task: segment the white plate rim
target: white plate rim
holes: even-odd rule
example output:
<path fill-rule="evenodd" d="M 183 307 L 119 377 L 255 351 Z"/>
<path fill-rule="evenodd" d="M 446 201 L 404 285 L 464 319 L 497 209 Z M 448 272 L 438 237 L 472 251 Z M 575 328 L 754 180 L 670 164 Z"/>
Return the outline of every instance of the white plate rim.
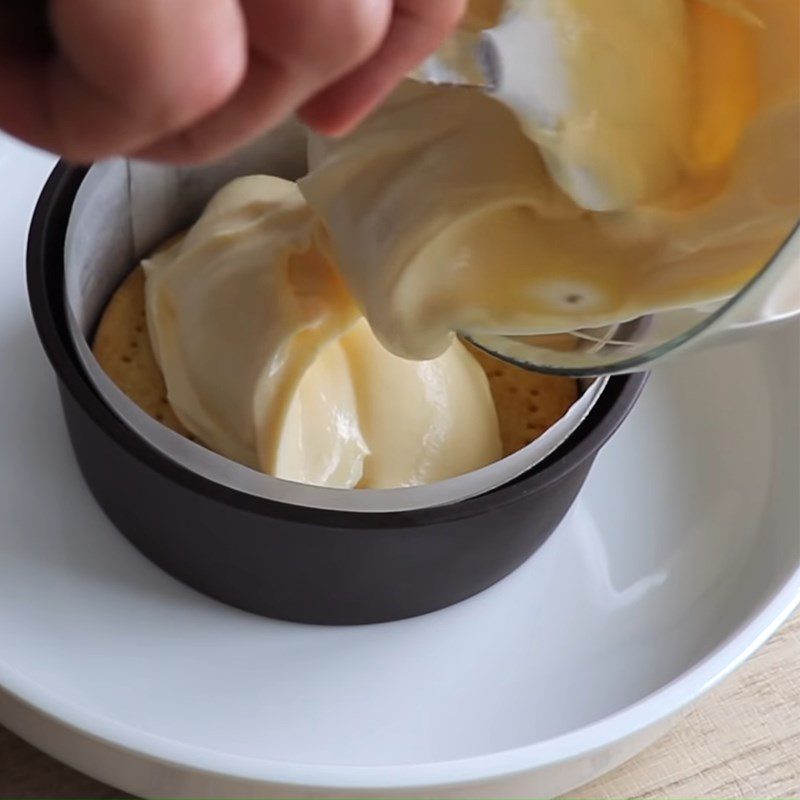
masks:
<path fill-rule="evenodd" d="M 654 693 L 625 708 L 589 725 L 541 742 L 482 756 L 414 765 L 325 765 L 286 762 L 232 755 L 180 743 L 148 733 L 89 712 L 59 699 L 0 660 L 0 686 L 17 699 L 50 717 L 116 748 L 156 762 L 196 772 L 258 783 L 336 790 L 382 788 L 397 790 L 416 790 L 428 787 L 494 780 L 572 760 L 603 749 L 672 717 L 711 689 L 761 647 L 800 604 L 800 570 L 799 566 L 778 592 L 734 634 L 701 661 Z"/>

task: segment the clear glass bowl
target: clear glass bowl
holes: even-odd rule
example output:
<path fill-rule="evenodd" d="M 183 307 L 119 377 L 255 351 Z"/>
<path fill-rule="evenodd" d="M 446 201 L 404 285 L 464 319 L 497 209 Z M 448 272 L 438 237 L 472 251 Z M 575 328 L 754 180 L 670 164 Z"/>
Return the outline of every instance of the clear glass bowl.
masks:
<path fill-rule="evenodd" d="M 462 331 L 460 335 L 482 349 L 512 364 L 546 373 L 583 377 L 627 373 L 647 370 L 656 363 L 702 347 L 723 343 L 761 326 L 774 324 L 800 314 L 800 224 L 798 224 L 762 270 L 734 296 L 723 302 L 701 308 L 666 311 L 600 329 L 587 329 L 549 336 L 510 336 Z"/>

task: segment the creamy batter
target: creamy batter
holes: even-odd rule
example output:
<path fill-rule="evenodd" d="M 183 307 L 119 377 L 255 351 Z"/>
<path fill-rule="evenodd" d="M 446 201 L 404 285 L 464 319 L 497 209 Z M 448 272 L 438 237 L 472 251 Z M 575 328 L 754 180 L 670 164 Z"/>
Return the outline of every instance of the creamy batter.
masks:
<path fill-rule="evenodd" d="M 448 348 L 454 331 L 518 334 L 560 332 L 624 321 L 655 311 L 713 302 L 733 294 L 766 263 L 800 216 L 797 169 L 800 6 L 793 0 L 745 3 L 738 0 L 518 0 L 540 38 L 529 46 L 544 62 L 531 73 L 526 95 L 514 110 L 477 90 L 407 84 L 353 134 L 341 140 L 314 140 L 311 149 L 311 174 L 300 184 L 305 197 L 329 227 L 331 246 L 346 281 L 382 344 L 406 358 L 432 358 Z"/>
<path fill-rule="evenodd" d="M 263 175 L 239 180 L 222 189 L 187 235 L 145 264 L 148 326 L 172 407 L 185 426 L 215 451 L 279 477 L 325 486 L 382 488 L 434 482 L 482 467 L 501 456 L 498 422 L 485 375 L 454 332 L 555 333 L 630 319 L 657 310 L 707 303 L 730 295 L 763 266 L 800 215 L 798 180 L 800 13 L 797 0 L 514 0 L 527 22 L 524 50 L 540 59 L 522 84 L 525 92 L 504 102 L 476 91 L 406 83 L 352 135 L 340 140 L 312 140 L 309 175 L 300 185 Z M 473 2 L 465 26 L 475 30 L 496 24 L 506 6 L 497 0 Z"/>
<path fill-rule="evenodd" d="M 501 457 L 500 431 L 485 373 L 458 341 L 432 361 L 412 362 L 398 358 L 381 347 L 360 314 L 334 266 L 317 244 L 322 232 L 294 183 L 264 175 L 236 180 L 218 193 L 188 234 L 145 263 L 147 319 L 154 352 L 166 382 L 170 404 L 185 427 L 214 450 L 241 463 L 285 479 L 338 488 L 386 488 L 431 483 L 483 467 Z"/>

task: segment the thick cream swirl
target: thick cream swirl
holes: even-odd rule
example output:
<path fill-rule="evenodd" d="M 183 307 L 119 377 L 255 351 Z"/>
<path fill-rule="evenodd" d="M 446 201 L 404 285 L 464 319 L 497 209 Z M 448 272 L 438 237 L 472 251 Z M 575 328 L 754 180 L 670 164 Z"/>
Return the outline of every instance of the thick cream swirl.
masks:
<path fill-rule="evenodd" d="M 539 25 L 542 40 L 531 50 L 552 62 L 531 74 L 527 94 L 514 110 L 477 90 L 406 84 L 352 135 L 338 140 L 313 139 L 310 175 L 299 184 L 306 198 L 330 229 L 331 254 L 381 342 L 393 352 L 408 358 L 433 358 L 448 348 L 454 331 L 543 334 L 603 326 L 662 310 L 707 304 L 732 295 L 763 267 L 800 217 L 797 159 L 800 112 L 800 6 L 793 0 L 753 3 L 759 22 L 743 0 L 518 0 L 515 4 Z"/>
<path fill-rule="evenodd" d="M 213 198 L 203 215 L 185 236 L 145 262 L 148 327 L 156 356 L 165 378 L 170 404 L 187 429 L 214 450 L 244 464 L 285 479 L 340 488 L 384 488 L 432 483 L 479 468 L 501 457 L 498 421 L 484 372 L 459 342 L 432 362 L 408 362 L 382 349 L 354 304 L 335 267 L 318 246 L 320 229 L 294 183 L 262 175 L 235 180 Z"/>

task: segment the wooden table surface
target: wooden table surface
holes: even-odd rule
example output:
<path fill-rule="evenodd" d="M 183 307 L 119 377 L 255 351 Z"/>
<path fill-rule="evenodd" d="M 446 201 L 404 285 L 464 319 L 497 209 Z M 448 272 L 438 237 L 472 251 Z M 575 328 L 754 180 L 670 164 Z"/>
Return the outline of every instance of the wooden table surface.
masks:
<path fill-rule="evenodd" d="M 653 747 L 613 773 L 574 793 L 572 797 L 599 800 L 670 798 L 800 798 L 800 614 L 796 614 L 755 657 L 694 708 L 674 730 Z M 125 796 L 61 765 L 0 728 L 0 798 L 119 798 Z"/>

